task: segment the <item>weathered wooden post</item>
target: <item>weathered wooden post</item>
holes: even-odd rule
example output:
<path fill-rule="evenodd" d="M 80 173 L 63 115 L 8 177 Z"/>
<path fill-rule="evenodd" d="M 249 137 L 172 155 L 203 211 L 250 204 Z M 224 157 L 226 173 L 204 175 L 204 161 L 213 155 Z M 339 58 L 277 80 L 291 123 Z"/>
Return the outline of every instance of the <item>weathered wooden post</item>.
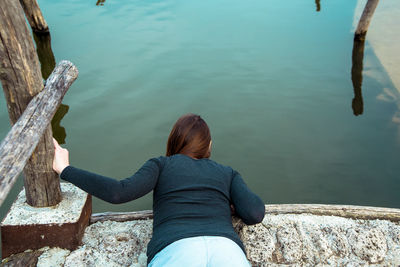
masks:
<path fill-rule="evenodd" d="M 361 17 L 356 30 L 354 39 L 357 40 L 364 40 L 373 15 L 376 8 L 379 2 L 379 0 L 368 0 Z"/>
<path fill-rule="evenodd" d="M 25 14 L 29 23 L 31 27 L 34 32 L 39 32 L 44 33 L 49 31 L 48 25 L 43 16 L 39 6 L 36 0 L 20 0 L 20 2 L 25 12 Z"/>
<path fill-rule="evenodd" d="M 62 183 L 63 196 L 61 200 L 61 194 L 59 178 L 52 169 L 52 162 L 54 154 L 50 121 L 68 88 L 77 77 L 78 73 L 76 68 L 71 62 L 63 61 L 59 63 L 48 78 L 44 87 L 37 55 L 24 17 L 21 5 L 14 0 L 1 0 L 0 5 L 0 78 L 6 98 L 11 121 L 14 125 L 4 140 L 0 143 L 0 206 L 23 168 L 25 175 L 24 180 L 25 190 L 20 193 L 0 225 L 1 230 L 2 258 L 30 249 L 38 249 L 46 246 L 75 249 L 81 242 L 85 227 L 88 225 L 91 213 L 91 196 L 71 184 Z M 46 54 L 51 54 L 48 59 L 42 60 L 51 67 L 55 63 L 49 42 L 42 47 Z M 28 204 L 34 206 L 43 208 L 29 208 Z M 16 264 L 24 264 L 20 262 L 12 262 Z M 38 50 L 42 49 L 38 44 Z"/>
<path fill-rule="evenodd" d="M 25 21 L 23 10 L 19 2 L 12 0 L 1 0 L 0 5 L 0 76 L 6 100 L 10 119 L 12 124 L 16 122 L 25 109 L 31 99 L 43 89 L 43 82 L 40 67 L 31 36 Z M 52 169 L 52 158 L 54 151 L 52 143 L 52 133 L 50 125 L 46 130 L 36 149 L 27 163 L 24 170 L 24 183 L 28 205 L 39 207 L 56 205 L 61 199 L 60 181 L 57 175 Z"/>
<path fill-rule="evenodd" d="M 351 76 L 354 92 L 354 97 L 352 103 L 353 114 L 357 116 L 363 113 L 362 83 L 363 60 L 365 41 L 365 37 L 373 15 L 376 8 L 380 0 L 368 0 L 362 14 L 355 32 L 354 39 L 352 55 L 352 65 Z"/>
<path fill-rule="evenodd" d="M 7 195 L 22 169 L 37 145 L 41 139 L 41 137 L 46 130 L 57 108 L 69 87 L 78 76 L 78 70 L 70 61 L 61 61 L 46 82 L 45 88 L 31 100 L 23 113 L 4 139 L 0 144 L 0 205 L 2 204 Z"/>

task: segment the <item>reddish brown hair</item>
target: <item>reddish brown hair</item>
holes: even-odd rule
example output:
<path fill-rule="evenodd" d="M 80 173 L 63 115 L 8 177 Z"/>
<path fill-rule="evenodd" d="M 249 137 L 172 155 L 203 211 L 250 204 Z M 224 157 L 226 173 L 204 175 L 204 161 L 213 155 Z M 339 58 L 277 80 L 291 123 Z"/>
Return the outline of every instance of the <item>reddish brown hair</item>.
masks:
<path fill-rule="evenodd" d="M 186 114 L 179 118 L 176 122 L 171 131 L 168 139 L 167 146 L 166 156 L 171 156 L 175 154 L 184 154 L 191 157 L 199 159 L 204 158 L 210 158 L 210 148 L 211 136 L 209 128 L 205 121 L 198 115 L 194 114 Z"/>

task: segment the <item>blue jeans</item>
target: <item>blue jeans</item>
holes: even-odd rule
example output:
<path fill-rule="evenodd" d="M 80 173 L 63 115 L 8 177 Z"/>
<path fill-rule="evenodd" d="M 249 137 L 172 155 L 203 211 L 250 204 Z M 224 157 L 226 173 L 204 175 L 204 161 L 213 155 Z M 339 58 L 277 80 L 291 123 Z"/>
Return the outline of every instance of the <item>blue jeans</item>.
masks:
<path fill-rule="evenodd" d="M 198 237 L 194 237 L 181 239 L 172 243 L 157 253 L 148 266 L 151 267 L 174 267 L 178 266 L 197 267 L 222 267 L 226 266 L 233 267 L 251 267 L 242 249 L 233 241 L 225 237 L 213 236 L 200 236 Z"/>

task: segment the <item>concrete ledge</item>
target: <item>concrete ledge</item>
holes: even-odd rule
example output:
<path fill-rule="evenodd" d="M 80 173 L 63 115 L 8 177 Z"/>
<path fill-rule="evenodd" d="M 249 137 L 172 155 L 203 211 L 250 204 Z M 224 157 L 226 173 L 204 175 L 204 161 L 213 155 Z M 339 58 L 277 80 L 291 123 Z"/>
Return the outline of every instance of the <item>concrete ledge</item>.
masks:
<path fill-rule="evenodd" d="M 236 231 L 245 245 L 248 258 L 253 266 L 400 266 L 400 224 L 396 217 L 400 210 L 383 208 L 368 207 L 304 204 L 288 204 L 284 205 L 266 205 L 266 214 L 262 223 L 250 226 L 245 225 L 238 218 L 233 218 L 233 224 Z M 37 266 L 67 267 L 82 266 L 119 266 L 146 267 L 146 247 L 151 237 L 152 229 L 152 220 L 146 219 L 149 215 L 149 211 L 142 212 L 144 219 L 123 222 L 111 221 L 100 221 L 87 227 L 80 247 L 72 251 L 46 248 L 37 261 Z M 111 214 L 107 213 L 106 217 L 118 220 L 132 214 Z M 139 217 L 140 212 L 134 212 L 135 218 Z M 342 216 L 332 216 L 333 213 Z M 367 217 L 372 219 L 359 219 Z"/>
<path fill-rule="evenodd" d="M 85 228 L 89 224 L 92 208 L 91 196 L 71 184 L 62 183 L 61 186 L 63 200 L 58 205 L 50 207 L 40 208 L 35 208 L 30 206 L 26 203 L 25 190 L 21 191 L 6 217 L 1 224 L 2 252 L 2 258 L 5 258 L 13 254 L 22 252 L 28 249 L 38 249 L 47 246 L 64 248 L 72 250 L 78 247 L 81 243 Z"/>

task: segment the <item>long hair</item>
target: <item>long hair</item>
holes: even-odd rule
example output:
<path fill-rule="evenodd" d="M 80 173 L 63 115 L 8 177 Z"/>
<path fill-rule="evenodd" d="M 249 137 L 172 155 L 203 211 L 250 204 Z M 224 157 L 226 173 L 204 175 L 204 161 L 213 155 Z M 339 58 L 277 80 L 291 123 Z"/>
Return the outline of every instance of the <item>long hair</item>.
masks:
<path fill-rule="evenodd" d="M 182 116 L 177 120 L 172 129 L 169 136 L 167 143 L 167 147 L 166 156 L 171 156 L 175 154 L 184 154 L 198 159 L 210 157 L 210 148 L 211 136 L 209 128 L 205 121 L 198 115 L 194 114 L 187 114 Z"/>

